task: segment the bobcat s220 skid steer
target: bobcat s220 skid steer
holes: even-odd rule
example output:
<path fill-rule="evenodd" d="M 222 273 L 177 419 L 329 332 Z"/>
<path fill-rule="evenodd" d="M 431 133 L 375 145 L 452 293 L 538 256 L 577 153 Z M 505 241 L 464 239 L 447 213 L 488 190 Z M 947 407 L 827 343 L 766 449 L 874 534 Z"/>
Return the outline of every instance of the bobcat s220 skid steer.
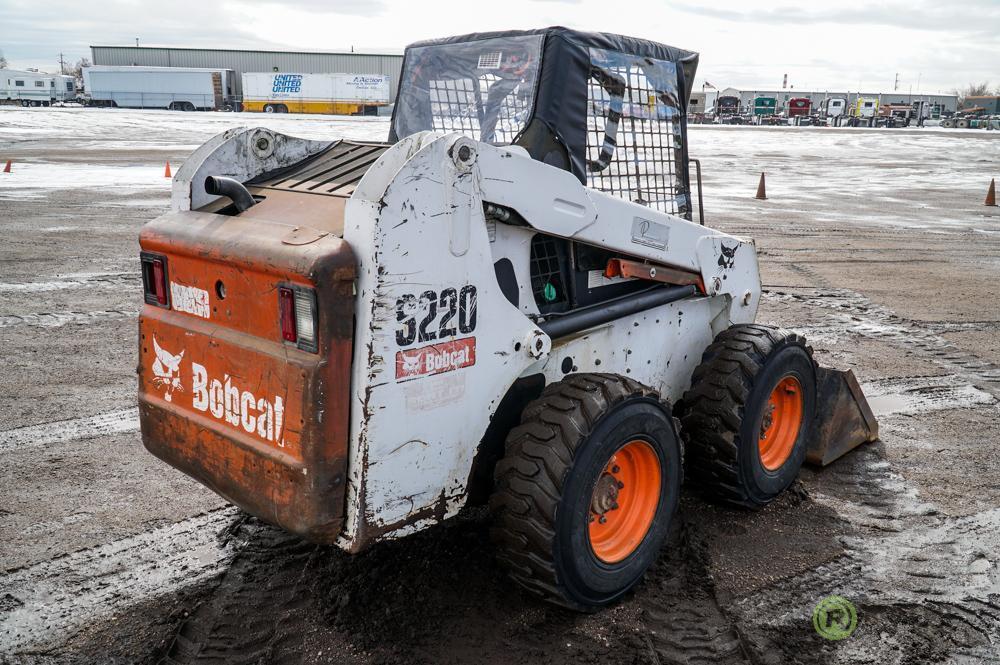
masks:
<path fill-rule="evenodd" d="M 659 552 L 678 503 L 683 473 L 705 493 L 748 508 L 765 505 L 790 485 L 807 457 L 822 465 L 878 433 L 853 375 L 817 367 L 802 336 L 753 323 L 762 292 L 754 243 L 693 222 L 685 111 L 698 55 L 646 40 L 554 29 L 472 35 L 414 44 L 406 52 L 388 143 L 302 140 L 261 128 L 229 130 L 195 151 L 174 177 L 171 212 L 147 224 L 140 235 L 145 302 L 140 319 L 139 399 L 143 440 L 149 450 L 247 511 L 308 539 L 358 552 L 381 540 L 402 537 L 451 517 L 469 503 L 490 501 L 499 558 L 521 585 L 566 606 L 587 610 L 613 602 L 635 584 Z"/>

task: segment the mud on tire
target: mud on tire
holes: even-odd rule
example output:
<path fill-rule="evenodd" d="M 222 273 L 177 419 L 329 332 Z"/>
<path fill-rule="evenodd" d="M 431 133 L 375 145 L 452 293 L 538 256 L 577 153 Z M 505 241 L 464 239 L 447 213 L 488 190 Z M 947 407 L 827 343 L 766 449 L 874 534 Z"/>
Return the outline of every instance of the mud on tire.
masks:
<path fill-rule="evenodd" d="M 693 374 L 691 389 L 684 394 L 681 410 L 681 432 L 685 443 L 686 469 L 689 481 L 708 496 L 730 504 L 751 508 L 761 507 L 773 500 L 796 479 L 805 456 L 811 424 L 816 406 L 816 372 L 811 350 L 802 336 L 770 326 L 746 324 L 735 325 L 720 333 L 703 354 L 702 361 Z M 782 437 L 781 430 L 782 396 L 785 392 L 793 395 Z M 774 450 L 774 443 L 784 443 L 784 450 Z"/>
<path fill-rule="evenodd" d="M 498 549 L 497 558 L 518 584 L 552 602 L 577 610 L 592 610 L 615 601 L 639 581 L 660 550 L 677 507 L 682 471 L 679 444 L 670 410 L 651 389 L 627 378 L 609 374 L 577 374 L 550 385 L 522 412 L 522 423 L 507 436 L 505 457 L 496 465 L 495 490 L 490 500 L 495 522 L 490 534 Z M 593 537 L 592 521 L 599 516 L 615 519 L 625 515 L 644 515 L 642 526 L 630 532 L 626 545 L 608 555 L 603 542 Z M 646 468 L 656 467 L 658 484 L 645 483 L 652 491 L 627 490 L 612 472 L 640 487 L 642 482 L 636 475 L 627 476 L 630 445 L 640 452 L 632 461 L 646 459 Z M 599 488 L 609 486 L 615 501 L 613 508 L 597 506 Z M 617 454 L 621 468 L 612 465 Z M 633 512 L 634 505 L 642 505 L 641 512 Z M 644 502 L 629 504 L 641 495 Z"/>

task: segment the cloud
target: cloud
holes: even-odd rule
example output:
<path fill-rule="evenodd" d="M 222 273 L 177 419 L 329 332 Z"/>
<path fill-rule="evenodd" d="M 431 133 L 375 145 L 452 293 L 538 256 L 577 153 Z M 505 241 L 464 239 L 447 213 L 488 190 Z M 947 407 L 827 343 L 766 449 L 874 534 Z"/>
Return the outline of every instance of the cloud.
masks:
<path fill-rule="evenodd" d="M 681 5 L 657 0 L 631 0 L 627 11 L 608 11 L 608 0 L 504 0 L 503 11 L 486 11 L 467 0 L 176 0 L 154 3 L 143 0 L 107 0 L 89 5 L 75 0 L 0 0 L 0 46 L 13 67 L 35 66 L 53 72 L 61 51 L 68 61 L 90 56 L 89 45 L 128 44 L 156 45 L 277 50 L 343 50 L 353 45 L 357 51 L 395 51 L 413 41 L 446 35 L 561 24 L 589 31 L 618 32 L 665 42 L 701 52 L 700 76 L 720 85 L 752 89 L 779 86 L 786 72 L 797 88 L 840 89 L 891 89 L 899 72 L 901 88 L 918 82 L 924 91 L 950 89 L 974 80 L 999 79 L 996 66 L 1000 59 L 1000 0 L 893 0 L 888 4 L 862 0 L 840 0 L 836 3 L 809 3 L 775 0 L 759 7 L 742 0 L 717 0 L 696 5 L 697 0 L 680 0 Z"/>
<path fill-rule="evenodd" d="M 934 32 L 956 31 L 974 34 L 995 36 L 1000 30 L 1000 4 L 993 0 L 961 0 L 944 3 L 913 0 L 905 4 L 870 4 L 858 7 L 806 8 L 795 6 L 739 9 L 735 10 L 703 5 L 675 4 L 673 8 L 684 12 L 726 21 L 752 24 L 813 26 L 818 24 L 861 25 L 876 25 Z"/>
<path fill-rule="evenodd" d="M 242 0 L 241 5 L 248 6 L 264 6 L 324 14 L 363 16 L 379 16 L 385 14 L 388 9 L 385 1 L 381 0 Z"/>

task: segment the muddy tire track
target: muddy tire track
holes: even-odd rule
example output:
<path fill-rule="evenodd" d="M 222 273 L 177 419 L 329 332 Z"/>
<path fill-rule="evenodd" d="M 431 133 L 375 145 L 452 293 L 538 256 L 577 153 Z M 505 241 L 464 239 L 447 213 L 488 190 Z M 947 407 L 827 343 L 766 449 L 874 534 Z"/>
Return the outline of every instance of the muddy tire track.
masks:
<path fill-rule="evenodd" d="M 716 598 L 714 586 L 706 563 L 707 557 L 704 546 L 695 541 L 697 531 L 694 525 L 682 521 L 680 535 L 675 544 L 668 545 L 647 575 L 647 580 L 638 595 L 648 646 L 655 656 L 654 662 L 664 665 L 706 665 L 720 663 L 731 665 L 751 664 L 742 638 L 735 623 L 726 615 Z"/>
<path fill-rule="evenodd" d="M 138 310 L 128 310 L 114 309 L 88 312 L 67 312 L 35 313 L 20 315 L 0 315 L 0 328 L 8 328 L 18 326 L 30 326 L 50 328 L 60 327 L 72 324 L 89 324 L 107 321 L 113 321 L 134 318 L 138 317 Z"/>
<path fill-rule="evenodd" d="M 0 293 L 36 293 L 80 288 L 101 289 L 119 288 L 125 286 L 131 288 L 141 281 L 140 273 L 105 273 L 90 275 L 71 275 L 46 281 L 22 282 L 10 282 L 0 283 Z"/>
<path fill-rule="evenodd" d="M 1000 653 L 1000 509 L 991 509 L 968 517 L 952 518 L 942 514 L 934 505 L 923 501 L 914 488 L 883 459 L 880 445 L 859 449 L 853 456 L 824 471 L 812 499 L 830 507 L 857 527 L 857 533 L 843 538 L 845 553 L 835 560 L 780 581 L 729 606 L 756 654 L 781 654 L 777 662 L 855 664 L 876 662 L 892 665 L 943 662 L 994 662 Z M 811 631 L 811 612 L 818 600 L 833 594 L 844 596 L 858 606 L 859 630 L 844 644 L 827 642 Z M 883 423 L 884 436 L 893 437 L 892 419 Z"/>
<path fill-rule="evenodd" d="M 119 614 L 148 599 L 204 583 L 224 569 L 233 553 L 233 547 L 220 542 L 218 536 L 234 519 L 237 513 L 234 508 L 224 508 L 97 547 L 0 574 L 0 654 L 34 653 L 64 643 L 67 637 Z"/>
<path fill-rule="evenodd" d="M 916 352 L 921 356 L 969 381 L 984 383 L 983 389 L 1000 398 L 1000 366 L 983 360 L 973 353 L 962 350 L 935 332 L 934 327 L 900 317 L 886 307 L 876 304 L 861 294 L 847 290 L 834 289 L 809 295 L 771 290 L 766 292 L 768 297 L 778 302 L 799 303 L 828 312 L 828 322 L 817 326 L 795 328 L 808 336 L 813 333 L 829 338 L 836 338 L 851 334 L 887 341 Z"/>
<path fill-rule="evenodd" d="M 155 660 L 164 665 L 186 665 L 192 663 L 262 663 L 294 664 L 302 661 L 302 628 L 310 623 L 306 613 L 313 605 L 309 582 L 319 547 L 248 517 L 235 530 L 234 539 L 241 543 L 239 553 L 224 574 L 209 600 L 205 601 L 180 625 L 172 642 Z"/>
<path fill-rule="evenodd" d="M 133 407 L 125 409 L 89 416 L 22 427 L 0 432 L 0 455 L 13 451 L 72 440 L 87 439 L 139 430 L 138 408 Z"/>

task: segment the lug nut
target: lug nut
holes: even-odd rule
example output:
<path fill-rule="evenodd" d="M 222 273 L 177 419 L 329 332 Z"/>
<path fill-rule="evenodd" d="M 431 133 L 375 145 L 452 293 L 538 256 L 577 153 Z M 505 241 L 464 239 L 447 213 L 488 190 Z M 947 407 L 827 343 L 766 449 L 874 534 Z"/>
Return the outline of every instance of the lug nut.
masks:
<path fill-rule="evenodd" d="M 617 473 L 620 471 L 620 467 L 619 467 L 616 465 L 612 467 L 612 473 Z"/>
<path fill-rule="evenodd" d="M 599 519 L 599 523 L 601 524 L 605 524 L 607 520 L 605 515 L 601 515 Z"/>
<path fill-rule="evenodd" d="M 623 489 L 625 485 L 624 484 L 622 481 L 618 481 L 617 484 L 618 489 Z"/>

